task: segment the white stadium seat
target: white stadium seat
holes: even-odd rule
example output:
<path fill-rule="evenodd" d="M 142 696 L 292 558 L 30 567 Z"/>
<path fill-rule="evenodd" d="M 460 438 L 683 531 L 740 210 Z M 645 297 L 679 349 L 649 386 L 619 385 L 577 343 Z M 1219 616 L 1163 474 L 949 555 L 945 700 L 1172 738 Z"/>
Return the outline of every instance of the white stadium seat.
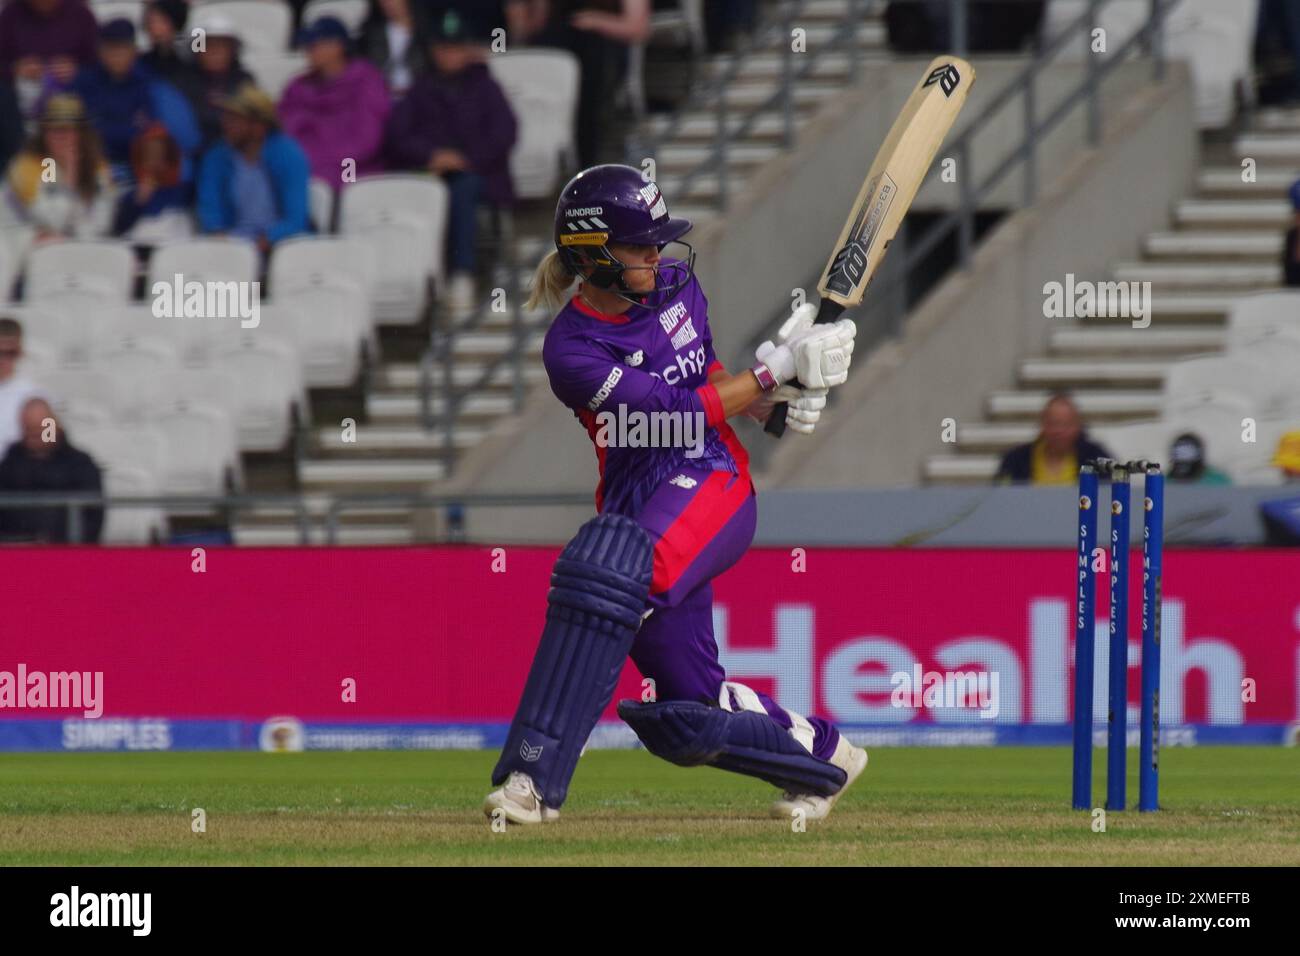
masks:
<path fill-rule="evenodd" d="M 580 73 L 579 61 L 569 52 L 556 50 L 527 50 L 488 56 L 489 70 L 504 92 L 518 123 L 518 134 L 510 159 L 510 169 L 516 192 L 523 199 L 552 198 L 563 183 L 568 169 L 577 161 L 574 133 Z"/>
<path fill-rule="evenodd" d="M 319 178 L 313 176 L 309 182 L 309 205 L 311 221 L 318 234 L 330 234 L 333 230 L 333 224 L 336 195 L 330 184 Z"/>
<path fill-rule="evenodd" d="M 1211 355 L 1186 359 L 1172 364 L 1166 376 L 1163 392 L 1164 418 L 1175 412 L 1185 412 L 1200 407 L 1219 405 L 1238 407 L 1246 416 L 1259 416 L 1262 407 L 1269 401 L 1269 386 L 1263 379 L 1261 367 L 1256 362 L 1235 356 Z"/>
<path fill-rule="evenodd" d="M 86 240 L 53 242 L 38 246 L 29 253 L 24 292 L 26 301 L 38 303 L 64 297 L 81 298 L 100 304 L 125 303 L 132 297 L 135 272 L 135 257 L 130 245 L 122 242 Z"/>
<path fill-rule="evenodd" d="M 258 86 L 274 100 L 278 102 L 288 84 L 307 69 L 306 57 L 299 51 L 270 51 L 254 49 L 241 57 L 244 66 L 253 77 Z"/>
<path fill-rule="evenodd" d="M 177 495 L 221 494 L 225 489 L 225 479 L 228 468 L 234 472 L 238 483 L 239 461 L 235 430 L 229 414 L 223 407 L 180 399 L 166 404 L 150 421 L 166 439 L 169 460 L 159 485 L 164 494 Z"/>
<path fill-rule="evenodd" d="M 369 245 L 356 239 L 330 238 L 293 238 L 278 245 L 273 251 L 268 275 L 274 304 L 263 309 L 263 323 L 272 308 L 285 309 L 286 321 L 273 331 L 291 337 L 299 351 L 306 385 L 313 387 L 345 387 L 355 382 L 360 370 L 362 343 L 374 336 L 370 295 L 371 262 Z"/>
<path fill-rule="evenodd" d="M 281 52 L 288 51 L 292 25 L 292 9 L 288 3 L 265 0 L 216 0 L 193 7 L 186 30 L 202 27 L 214 17 L 220 17 L 234 24 L 245 52 Z"/>
<path fill-rule="evenodd" d="M 296 405 L 300 415 L 305 415 L 306 402 L 297 353 L 291 344 L 258 331 L 247 330 L 237 342 L 218 355 L 216 367 L 228 373 L 236 382 L 236 409 L 235 420 L 240 448 L 251 451 L 276 451 L 285 447 L 292 434 L 292 410 Z"/>
<path fill-rule="evenodd" d="M 310 0 L 303 9 L 301 20 L 302 25 L 310 25 L 323 16 L 331 16 L 341 21 L 353 36 L 357 36 L 370 8 L 367 0 Z"/>
<path fill-rule="evenodd" d="M 138 506 L 126 507 L 111 507 L 106 510 L 100 539 L 101 543 L 114 545 L 129 544 L 144 545 L 165 539 L 168 525 L 165 513 L 160 508 Z M 103 469 L 102 486 L 107 497 L 156 497 L 161 493 L 157 479 L 147 469 L 127 463 L 116 463 Z"/>
<path fill-rule="evenodd" d="M 4 312 L 22 323 L 24 333 L 23 352 L 42 352 L 47 360 L 47 367 L 74 367 L 87 365 L 96 344 L 103 339 L 105 310 L 90 308 L 85 303 L 72 299 L 56 300 L 46 302 L 8 306 Z"/>
<path fill-rule="evenodd" d="M 372 299 L 377 319 L 395 324 L 412 324 L 418 321 L 427 299 L 428 280 L 432 276 L 440 285 L 445 271 L 443 262 L 449 189 L 438 177 L 408 174 L 365 176 L 342 192 L 339 210 L 339 234 L 370 243 L 375 267 L 372 284 Z"/>
<path fill-rule="evenodd" d="M 170 243 L 159 248 L 150 259 L 145 297 L 147 301 L 153 299 L 153 287 L 156 282 L 173 283 L 175 274 L 181 274 L 184 282 L 231 281 L 256 281 L 258 274 L 258 254 L 256 246 L 248 240 L 232 237 L 204 237 Z"/>
<path fill-rule="evenodd" d="M 1290 351 L 1300 347 L 1300 291 L 1277 291 L 1245 296 L 1237 300 L 1228 314 L 1227 344 L 1229 353 L 1260 348 L 1275 348 Z"/>
<path fill-rule="evenodd" d="M 97 348 L 92 360 L 92 368 L 107 374 L 113 379 L 115 394 L 114 412 L 124 420 L 138 420 L 151 416 L 165 398 L 161 385 L 166 374 L 179 368 L 179 357 L 174 347 L 165 340 L 125 335 Z"/>
<path fill-rule="evenodd" d="M 18 374 L 22 377 L 35 382 L 43 382 L 46 375 L 57 367 L 56 349 L 54 345 L 24 330 L 22 349 L 22 355 L 17 367 Z M 7 314 L 22 321 L 21 316 L 7 309 Z"/>
<path fill-rule="evenodd" d="M 111 422 L 119 403 L 119 390 L 113 375 L 99 369 L 52 369 L 42 376 L 40 385 L 58 418 L 65 420 L 76 444 L 85 440 L 91 427 Z"/>

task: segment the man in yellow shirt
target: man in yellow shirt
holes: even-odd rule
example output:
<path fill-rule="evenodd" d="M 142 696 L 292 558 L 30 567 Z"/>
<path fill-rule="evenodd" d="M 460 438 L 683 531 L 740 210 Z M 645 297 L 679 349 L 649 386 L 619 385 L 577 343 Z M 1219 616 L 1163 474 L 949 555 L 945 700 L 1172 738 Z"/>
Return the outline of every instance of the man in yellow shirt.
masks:
<path fill-rule="evenodd" d="M 1033 442 L 1013 447 L 1004 455 L 994 480 L 1001 483 L 1030 483 L 1036 485 L 1072 485 L 1077 482 L 1079 465 L 1083 461 L 1112 457 L 1109 451 L 1087 437 L 1077 406 L 1066 393 L 1057 393 L 1050 397 L 1040 415 L 1040 431 Z"/>

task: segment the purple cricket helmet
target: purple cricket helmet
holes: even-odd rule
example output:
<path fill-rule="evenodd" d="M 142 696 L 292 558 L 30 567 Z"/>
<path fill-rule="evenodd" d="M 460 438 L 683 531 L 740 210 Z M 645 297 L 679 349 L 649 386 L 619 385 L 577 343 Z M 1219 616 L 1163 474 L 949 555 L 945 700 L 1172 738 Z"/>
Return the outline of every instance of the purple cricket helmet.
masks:
<path fill-rule="evenodd" d="M 672 273 L 657 291 L 671 297 L 685 287 L 692 277 L 695 253 L 681 238 L 693 227 L 689 220 L 669 217 L 665 201 L 656 183 L 643 177 L 641 171 L 627 165 L 610 164 L 593 166 L 577 174 L 563 189 L 556 208 L 553 238 L 562 261 L 569 270 L 599 288 L 610 289 L 637 306 L 644 300 L 625 283 L 624 266 L 610 251 L 608 243 L 655 245 L 661 250 L 670 243 L 680 243 L 689 251 L 685 262 L 661 264 L 659 274 Z"/>

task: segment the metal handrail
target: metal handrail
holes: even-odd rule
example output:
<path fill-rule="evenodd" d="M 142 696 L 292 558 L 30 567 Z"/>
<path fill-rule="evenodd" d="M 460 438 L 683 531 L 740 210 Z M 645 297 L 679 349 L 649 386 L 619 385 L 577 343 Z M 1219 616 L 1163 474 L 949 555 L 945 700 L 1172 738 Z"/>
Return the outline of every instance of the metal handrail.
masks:
<path fill-rule="evenodd" d="M 83 543 L 84 509 L 139 508 L 176 512 L 205 510 L 233 516 L 241 512 L 276 507 L 294 511 L 300 544 L 308 544 L 314 519 L 323 521 L 327 544 L 336 544 L 342 513 L 352 510 L 371 510 L 382 507 L 413 509 L 493 507 L 554 507 L 595 506 L 591 493 L 504 493 L 434 494 L 411 492 L 338 494 L 328 497 L 329 503 L 321 515 L 312 515 L 304 495 L 291 493 L 181 495 L 109 495 L 93 492 L 0 492 L 0 510 L 17 509 L 62 508 L 68 511 L 69 544 Z"/>
<path fill-rule="evenodd" d="M 948 142 L 944 152 L 957 158 L 959 165 L 959 194 L 956 208 L 947 212 L 888 264 L 890 275 L 878 277 L 872 288 L 876 295 L 902 284 L 938 245 L 955 232 L 958 239 L 958 267 L 969 267 L 975 242 L 974 220 L 981 203 L 1018 167 L 1023 166 L 1024 177 L 1022 199 L 1025 206 L 1032 205 L 1038 194 L 1037 153 L 1041 138 L 1056 128 L 1083 101 L 1088 109 L 1087 144 L 1096 147 L 1102 135 L 1101 86 L 1104 79 L 1126 59 L 1135 46 L 1146 45 L 1153 55 L 1153 74 L 1158 81 L 1165 75 L 1162 35 L 1164 17 L 1182 0 L 1151 0 L 1147 22 L 1102 63 L 1090 56 L 1085 77 L 1044 117 L 1039 116 L 1035 81 L 1067 44 L 1095 26 L 1099 10 L 1112 0 L 1091 0 L 1083 13 L 1042 45 L 1035 57 L 963 124 L 963 131 Z M 993 115 L 1013 102 L 1018 95 L 1023 100 L 1024 130 L 1021 140 L 980 180 L 973 178 L 973 138 L 987 128 Z M 900 330 L 901 316 L 895 309 L 884 332 L 895 336 Z M 764 332 L 754 338 L 754 345 L 768 333 Z"/>

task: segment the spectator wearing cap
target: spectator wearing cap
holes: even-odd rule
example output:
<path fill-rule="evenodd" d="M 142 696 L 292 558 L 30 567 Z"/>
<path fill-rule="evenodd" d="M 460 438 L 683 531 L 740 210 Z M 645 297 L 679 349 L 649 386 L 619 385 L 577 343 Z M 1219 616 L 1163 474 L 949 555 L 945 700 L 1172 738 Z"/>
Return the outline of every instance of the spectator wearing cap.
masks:
<path fill-rule="evenodd" d="M 198 119 L 204 149 L 210 146 L 222 136 L 221 103 L 246 84 L 255 82 L 240 60 L 240 40 L 238 30 L 231 18 L 216 8 L 197 8 L 191 22 L 192 29 L 203 29 L 203 46 L 193 54 L 197 73 L 181 87 Z"/>
<path fill-rule="evenodd" d="M 1203 441 L 1197 434 L 1188 432 L 1178 435 L 1172 443 L 1170 451 L 1170 467 L 1168 473 L 1168 480 L 1189 483 L 1212 485 L 1228 485 L 1232 482 L 1227 474 L 1208 465 Z"/>
<path fill-rule="evenodd" d="M 421 76 L 393 111 L 389 121 L 386 140 L 390 163 L 397 168 L 424 169 L 442 177 L 450 189 L 448 251 L 451 276 L 448 305 L 454 316 L 472 311 L 475 295 L 473 272 L 476 267 L 477 206 L 481 198 L 497 205 L 510 205 L 515 197 L 507 163 L 516 138 L 516 120 L 503 92 L 484 63 L 486 50 L 468 22 L 452 10 L 433 25 L 430 52 L 433 69 Z"/>
<path fill-rule="evenodd" d="M 99 61 L 82 69 L 77 76 L 74 88 L 85 104 L 93 124 L 99 133 L 117 182 L 129 184 L 131 177 L 131 146 L 136 137 L 154 122 L 161 122 L 185 158 L 182 175 L 187 181 L 193 177 L 189 157 L 200 148 L 200 135 L 196 119 L 185 97 L 171 84 L 158 78 L 138 60 L 135 28 L 129 20 L 121 18 L 109 21 L 100 30 Z"/>
<path fill-rule="evenodd" d="M 301 31 L 300 41 L 306 52 L 309 70 L 289 83 L 281 99 L 278 111 L 284 131 L 299 143 L 309 159 L 312 174 L 338 190 L 344 185 L 345 163 L 350 162 L 346 171 L 349 178 L 382 171 L 384 128 L 392 104 L 380 70 L 362 57 L 350 57 L 348 31 L 340 20 L 326 15 Z"/>
<path fill-rule="evenodd" d="M 265 92 L 249 83 L 221 102 L 222 137 L 204 156 L 199 172 L 197 214 L 202 232 L 249 237 L 265 253 L 278 240 L 308 231 L 308 193 L 309 165 L 306 155 L 295 141 L 280 130 L 274 104 Z"/>
<path fill-rule="evenodd" d="M 158 77 L 172 83 L 184 92 L 184 87 L 196 79 L 196 67 L 188 55 L 189 35 L 182 32 L 189 14 L 189 6 L 186 0 L 151 0 L 144 9 L 143 28 L 149 44 L 148 50 L 141 55 L 140 61 Z"/>
<path fill-rule="evenodd" d="M 383 72 L 391 95 L 396 99 L 405 94 L 418 76 L 429 69 L 428 55 L 429 9 L 425 3 L 414 0 L 369 0 L 369 12 L 361 27 L 359 52 Z"/>
<path fill-rule="evenodd" d="M 0 199 L 0 221 L 7 216 L 34 229 L 37 242 L 66 238 L 102 238 L 110 233 L 117 195 L 96 131 L 87 123 L 84 105 L 78 95 L 58 92 L 47 99 L 35 135 L 10 164 L 5 177 L 4 195 Z M 56 171 L 53 177 L 46 175 L 48 168 Z"/>
<path fill-rule="evenodd" d="M 89 455 L 72 445 L 47 402 L 39 397 L 25 401 L 21 411 L 21 439 L 10 445 L 0 461 L 0 491 L 23 493 L 101 493 L 101 471 Z M 70 541 L 69 511 L 65 505 L 45 508 L 11 508 L 0 511 L 0 532 L 5 538 L 53 543 L 66 543 Z M 98 543 L 102 528 L 103 508 L 85 508 L 81 512 L 80 542 Z"/>
<path fill-rule="evenodd" d="M 1300 180 L 1296 180 L 1289 190 L 1289 196 L 1294 213 L 1294 221 L 1287 233 L 1284 244 L 1283 259 L 1284 284 L 1289 287 L 1300 287 Z"/>
<path fill-rule="evenodd" d="M 0 316 L 0 458 L 9 446 L 20 439 L 22 431 L 20 421 L 21 410 L 28 400 L 41 394 L 36 385 L 17 371 L 23 354 L 23 330 L 21 324 L 13 318 Z"/>
<path fill-rule="evenodd" d="M 132 186 L 119 201 L 113 225 L 113 235 L 128 238 L 139 245 L 156 245 L 169 240 L 190 237 L 194 231 L 189 207 L 193 187 L 182 180 L 182 156 L 179 148 L 162 123 L 155 122 L 136 136 L 131 145 Z"/>
<path fill-rule="evenodd" d="M 12 80 L 20 113 L 29 126 L 36 120 L 45 99 L 53 92 L 68 89 L 81 65 L 94 61 L 97 29 L 95 18 L 83 0 L 9 0 L 0 6 L 0 73 Z"/>
<path fill-rule="evenodd" d="M 995 480 L 1000 482 L 1029 483 L 1036 485 L 1064 485 L 1076 483 L 1080 464 L 1095 459 L 1112 457 L 1109 451 L 1087 437 L 1079 410 L 1069 395 L 1058 393 L 1049 398 L 1041 413 L 1039 434 L 1033 442 L 1017 446 L 1008 451 L 1001 461 Z"/>

